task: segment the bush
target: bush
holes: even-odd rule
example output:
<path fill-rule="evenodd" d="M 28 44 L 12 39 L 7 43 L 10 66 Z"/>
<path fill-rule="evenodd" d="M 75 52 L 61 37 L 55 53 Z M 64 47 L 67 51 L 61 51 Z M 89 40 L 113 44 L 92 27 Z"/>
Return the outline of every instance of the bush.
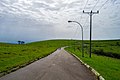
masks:
<path fill-rule="evenodd" d="M 102 49 L 97 49 L 99 50 L 93 50 L 93 53 L 98 55 L 102 55 L 114 58 L 116 58 L 120 59 L 120 54 L 118 54 L 111 52 L 106 52 Z"/>
<path fill-rule="evenodd" d="M 116 46 L 120 46 L 119 42 L 116 42 Z"/>
<path fill-rule="evenodd" d="M 100 55 L 103 55 L 104 53 L 103 49 L 98 49 L 100 50 L 93 50 L 93 53 Z"/>

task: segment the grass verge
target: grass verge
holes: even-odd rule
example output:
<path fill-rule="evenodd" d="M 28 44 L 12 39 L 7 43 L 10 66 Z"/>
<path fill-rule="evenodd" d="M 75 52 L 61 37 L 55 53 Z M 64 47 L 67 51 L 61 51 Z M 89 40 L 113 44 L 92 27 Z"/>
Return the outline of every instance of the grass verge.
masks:
<path fill-rule="evenodd" d="M 99 56 L 95 54 L 92 54 L 92 58 L 89 58 L 89 55 L 85 53 L 85 57 L 83 57 L 85 58 L 81 57 L 81 52 L 79 50 L 75 50 L 75 52 L 73 47 L 66 48 L 67 51 L 69 51 L 77 56 L 86 63 L 92 67 L 96 70 L 107 80 L 119 80 L 120 78 L 119 74 L 120 76 L 120 67 L 119 69 L 120 65 L 120 60 L 118 59 L 108 57 L 104 56 L 100 56 L 99 54 Z"/>
<path fill-rule="evenodd" d="M 48 40 L 46 41 L 34 42 L 26 44 L 20 45 L 16 44 L 12 44 L 0 43 L 0 74 L 1 76 L 16 70 L 27 65 L 28 64 L 29 64 L 35 61 L 44 57 L 45 57 L 53 52 L 58 48 L 62 46 L 66 46 L 70 44 L 73 41 L 67 40 Z"/>

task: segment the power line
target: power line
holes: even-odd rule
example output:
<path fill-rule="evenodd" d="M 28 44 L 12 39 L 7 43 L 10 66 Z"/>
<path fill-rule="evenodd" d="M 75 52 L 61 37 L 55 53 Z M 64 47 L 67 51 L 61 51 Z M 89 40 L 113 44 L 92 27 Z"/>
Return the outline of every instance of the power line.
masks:
<path fill-rule="evenodd" d="M 106 0 L 101 6 L 98 10 L 100 11 L 107 3 L 109 0 Z M 101 18 L 100 15 L 99 18 Z M 107 5 L 107 7 L 108 7 L 108 6 Z"/>
<path fill-rule="evenodd" d="M 94 12 L 92 11 L 96 6 L 98 4 L 99 0 L 98 0 L 92 9 L 91 12 L 84 12 L 84 11 L 82 12 L 90 15 L 90 58 L 91 56 L 91 45 L 92 33 L 92 15 L 94 14 L 98 14 L 99 12 L 100 11 Z M 109 0 L 107 0 L 100 8 L 99 10 L 101 10 Z M 86 23 L 88 21 L 85 21 L 85 25 Z"/>
<path fill-rule="evenodd" d="M 95 8 L 99 1 L 100 0 L 97 0 L 96 4 L 93 6 L 92 10 Z M 87 21 L 88 17 L 87 17 L 85 22 L 83 26 L 85 26 Z"/>
<path fill-rule="evenodd" d="M 109 0 L 105 0 L 107 1 L 103 4 L 102 5 L 98 10 L 100 11 L 105 5 Z"/>
<path fill-rule="evenodd" d="M 92 11 L 96 6 L 98 4 L 99 0 L 97 0 L 96 4 L 93 6 Z M 84 25 L 83 25 L 83 28 L 86 24 L 87 23 L 88 17 L 85 19 Z M 87 0 L 85 6 L 83 7 L 84 10 L 85 8 L 88 3 L 89 0 Z M 83 14 L 82 14 L 80 18 L 80 21 L 82 20 L 82 16 Z M 88 27 L 85 28 L 84 30 L 86 30 Z M 77 28 L 75 33 L 77 33 Z M 75 35 L 76 35 L 76 34 Z"/>
<path fill-rule="evenodd" d="M 97 0 L 96 4 L 93 6 L 92 10 L 95 8 L 99 1 L 100 0 Z M 83 26 L 85 26 L 87 22 L 88 18 L 88 16 L 85 21 Z M 87 5 L 89 0 L 87 0 L 85 6 L 82 8 L 85 9 L 86 5 Z M 77 28 L 75 32 L 74 37 L 76 36 L 78 28 Z M 80 18 L 80 22 L 82 19 L 82 15 L 84 14 L 81 14 Z M 87 27 L 83 30 L 85 30 L 89 27 Z"/>
<path fill-rule="evenodd" d="M 86 6 L 87 5 L 89 0 L 87 0 L 83 8 L 84 10 Z M 78 27 L 77 28 L 75 32 L 74 37 L 75 37 L 77 33 Z M 82 15 L 83 15 L 82 13 L 80 17 L 80 23 L 82 19 Z"/>
<path fill-rule="evenodd" d="M 85 9 L 86 6 L 89 0 L 87 0 L 87 1 L 83 9 Z"/>
<path fill-rule="evenodd" d="M 89 0 L 87 0 L 85 6 L 84 4 L 83 10 L 84 10 Z M 80 21 L 81 23 L 82 17 L 83 13 L 82 15 L 81 13 Z"/>
<path fill-rule="evenodd" d="M 77 32 L 78 28 L 79 27 L 77 27 L 73 36 L 74 37 L 76 37 Z M 89 0 L 87 0 L 83 8 L 84 10 Z M 84 14 L 81 14 L 80 18 L 80 22 L 82 19 L 82 15 Z"/>
<path fill-rule="evenodd" d="M 85 21 L 84 25 L 82 26 L 85 26 L 87 22 L 89 16 L 88 16 Z M 88 26 L 83 30 L 85 31 L 88 27 Z"/>
<path fill-rule="evenodd" d="M 78 28 L 79 27 L 77 27 L 73 36 L 74 37 L 76 37 L 77 32 Z"/>
<path fill-rule="evenodd" d="M 99 0 L 97 0 L 97 1 L 93 8 L 92 7 L 92 11 L 96 6 L 98 4 Z"/>
<path fill-rule="evenodd" d="M 93 6 L 92 10 L 96 7 L 99 1 L 100 0 L 97 0 L 96 4 Z M 87 17 L 83 26 L 85 26 L 87 22 L 88 18 L 89 17 Z M 84 29 L 85 31 L 88 27 L 88 26 Z"/>

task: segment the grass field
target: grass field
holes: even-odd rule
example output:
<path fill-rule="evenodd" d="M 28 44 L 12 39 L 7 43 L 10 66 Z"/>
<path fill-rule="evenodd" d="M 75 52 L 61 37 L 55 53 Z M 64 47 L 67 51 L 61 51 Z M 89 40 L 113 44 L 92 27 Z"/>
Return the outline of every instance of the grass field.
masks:
<path fill-rule="evenodd" d="M 111 57 L 120 59 L 120 40 L 115 40 L 109 41 L 111 40 L 107 40 L 105 41 L 94 41 L 93 44 L 93 48 L 92 52 L 96 54 L 99 54 Z"/>
<path fill-rule="evenodd" d="M 102 55 L 106 56 L 120 59 L 120 40 L 95 40 L 93 41 L 92 42 L 92 53 L 99 54 L 97 55 Z M 84 49 L 86 53 L 89 53 L 89 41 L 85 40 L 87 41 L 84 41 L 84 45 L 85 43 L 84 48 Z M 81 44 L 78 45 L 80 46 L 74 45 L 76 49 L 79 47 L 80 47 L 79 50 L 80 48 L 81 50 Z"/>
<path fill-rule="evenodd" d="M 0 73 L 3 73 L 4 71 L 4 74 L 8 73 L 12 71 L 14 71 L 14 69 L 19 68 L 25 66 L 25 65 L 30 63 L 36 60 L 44 57 L 50 54 L 58 48 L 62 46 L 66 46 L 71 44 L 72 42 L 73 41 L 65 40 L 49 40 L 47 41 L 36 42 L 25 44 L 20 45 L 16 44 L 12 44 L 0 43 Z"/>
<path fill-rule="evenodd" d="M 88 53 L 84 53 L 85 55 L 84 59 L 81 54 L 82 54 L 81 51 L 76 48 L 74 51 L 74 47 L 70 47 L 68 48 L 67 49 L 67 50 L 75 54 L 76 55 L 86 63 L 88 64 L 96 70 L 107 80 L 120 80 L 120 59 L 113 58 L 99 55 L 93 54 L 92 53 L 92 58 L 89 58 L 89 54 Z M 112 50 L 109 51 L 109 49 L 111 46 L 107 47 L 112 41 L 108 42 L 107 41 L 103 43 L 101 42 L 99 43 L 98 41 L 98 46 L 97 47 L 100 47 L 101 45 L 105 45 L 107 46 L 103 46 L 101 47 L 105 47 L 107 50 L 105 51 L 111 52 L 113 52 L 117 54 L 120 54 L 119 52 L 120 50 L 120 46 L 118 50 L 118 46 L 117 48 L 118 52 L 114 51 L 110 51 Z M 114 46 L 112 45 L 113 50 L 116 50 L 116 46 Z M 96 41 L 94 44 L 95 46 Z M 101 48 L 97 48 L 99 49 Z M 85 52 L 87 52 L 86 50 Z M 106 44 L 107 43 L 109 44 Z"/>
<path fill-rule="evenodd" d="M 92 54 L 92 58 L 89 58 L 89 41 L 84 41 L 85 47 L 85 56 L 83 59 L 81 56 L 81 41 L 75 40 L 48 40 L 46 41 L 34 42 L 20 45 L 16 44 L 14 44 L 0 43 L 0 73 L 8 73 L 15 70 L 13 69 L 16 68 L 20 68 L 34 61 L 42 58 L 50 54 L 58 48 L 61 47 L 66 46 L 70 46 L 72 47 L 67 49 L 79 57 L 84 61 L 94 68 L 107 80 L 120 80 L 120 75 L 119 77 L 120 71 L 120 59 L 116 59 L 116 58 L 117 57 L 112 54 L 115 54 L 120 55 L 120 40 L 101 40 L 92 41 L 92 51 L 93 53 L 96 52 L 96 54 Z M 111 54 L 113 55 L 109 57 L 104 57 L 111 55 Z M 115 57 L 115 58 L 111 58 L 111 57 Z M 104 55 L 106 56 L 100 56 L 103 55 Z M 104 54 L 109 54 L 107 55 Z M 75 52 L 74 50 L 75 48 Z"/>

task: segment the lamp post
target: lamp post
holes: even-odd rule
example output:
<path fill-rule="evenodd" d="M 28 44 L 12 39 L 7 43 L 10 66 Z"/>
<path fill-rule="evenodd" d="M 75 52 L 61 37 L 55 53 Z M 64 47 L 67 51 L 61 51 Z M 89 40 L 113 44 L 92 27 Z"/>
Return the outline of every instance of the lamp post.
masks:
<path fill-rule="evenodd" d="M 84 49 L 83 36 L 83 28 L 81 24 L 79 22 L 75 21 L 68 21 L 68 23 L 74 22 L 78 24 L 79 24 L 80 28 L 81 26 L 82 36 L 82 57 L 84 57 Z"/>

